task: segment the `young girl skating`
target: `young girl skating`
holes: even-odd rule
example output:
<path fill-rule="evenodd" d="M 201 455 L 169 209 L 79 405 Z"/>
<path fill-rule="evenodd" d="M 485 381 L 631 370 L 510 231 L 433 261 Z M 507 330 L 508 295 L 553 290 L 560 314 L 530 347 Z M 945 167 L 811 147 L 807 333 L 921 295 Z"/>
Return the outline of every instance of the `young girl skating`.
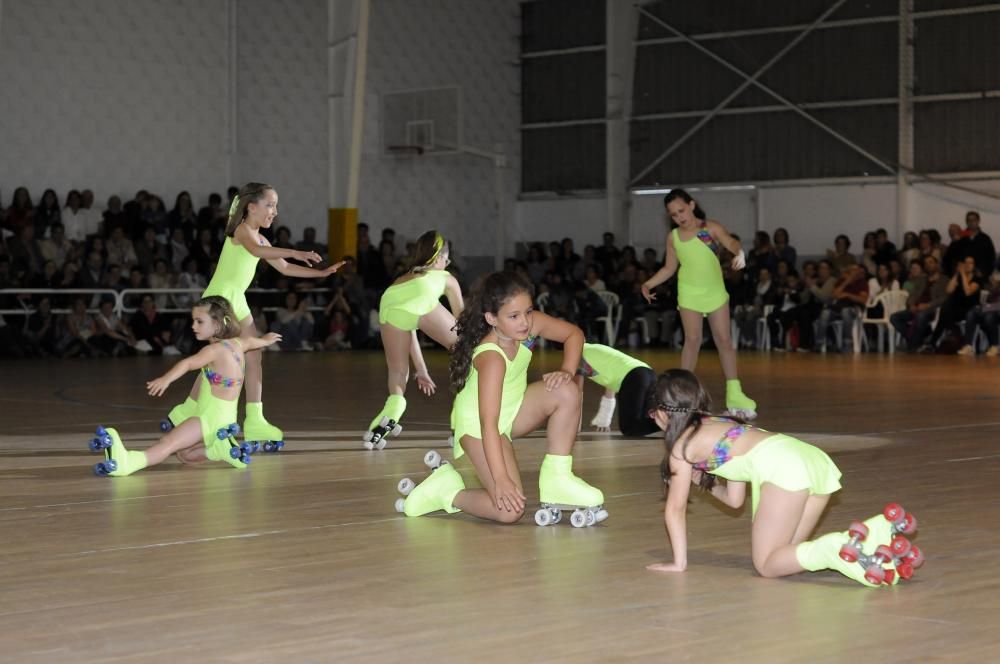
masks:
<path fill-rule="evenodd" d="M 390 432 L 397 436 L 401 429 L 399 423 L 406 407 L 405 391 L 409 376 L 409 359 L 413 361 L 418 388 L 428 396 L 433 395 L 436 387 L 427 370 L 416 332 L 418 328 L 446 349 L 451 349 L 456 340 L 455 323 L 463 308 L 462 294 L 457 280 L 445 269 L 450 262 L 449 245 L 440 234 L 433 230 L 425 233 L 417 240 L 413 265 L 407 273 L 397 279 L 381 296 L 379 313 L 380 329 L 388 370 L 388 397 L 381 411 L 375 416 L 363 438 L 366 449 L 382 449 L 386 443 L 385 438 Z M 442 296 L 447 296 L 451 311 L 442 306 L 439 301 Z"/>
<path fill-rule="evenodd" d="M 271 186 L 260 183 L 247 183 L 232 202 L 225 232 L 227 236 L 215 272 L 202 297 L 215 295 L 223 297 L 231 303 L 243 340 L 258 337 L 245 294 L 253 279 L 260 259 L 264 259 L 273 267 L 286 276 L 304 278 L 321 278 L 338 271 L 343 261 L 320 270 L 288 263 L 286 259 L 300 260 L 308 265 L 322 261 L 316 252 L 273 247 L 258 231 L 271 227 L 277 215 L 278 195 Z M 246 378 L 246 414 L 243 427 L 244 440 L 276 443 L 283 440 L 283 432 L 264 419 L 262 401 L 262 365 L 259 353 L 247 357 Z M 165 430 L 178 425 L 196 414 L 200 381 L 196 381 L 187 400 L 170 411 L 169 419 L 160 427 Z"/>
<path fill-rule="evenodd" d="M 684 332 L 681 367 L 690 371 L 695 369 L 702 340 L 703 319 L 707 317 L 726 380 L 726 405 L 728 413 L 749 419 L 756 418 L 756 403 L 744 394 L 738 377 L 736 353 L 732 346 L 728 294 L 724 286 L 719 254 L 723 248 L 733 253 L 732 267 L 737 270 L 745 268 L 745 256 L 739 242 L 718 222 L 709 220 L 688 193 L 681 189 L 672 189 L 663 201 L 671 220 L 678 226 L 667 236 L 665 265 L 641 286 L 643 296 L 650 302 L 655 299 L 654 288 L 678 273 L 678 307 Z"/>
<path fill-rule="evenodd" d="M 619 415 L 619 429 L 624 436 L 641 437 L 660 430 L 649 413 L 647 403 L 648 392 L 656 381 L 656 376 L 652 369 L 645 363 L 606 345 L 586 343 L 583 348 L 581 365 L 577 372 L 578 380 L 582 388 L 582 377 L 591 380 L 605 388 L 598 410 L 590 424 L 599 431 L 609 431 L 616 406 L 620 404 Z"/>
<path fill-rule="evenodd" d="M 648 570 L 679 573 L 687 568 L 687 503 L 692 483 L 734 509 L 744 504 L 748 481 L 752 488 L 752 519 L 751 541 L 753 566 L 764 577 L 782 577 L 806 571 L 833 569 L 868 586 L 898 583 L 900 577 L 908 578 L 923 561 L 922 553 L 900 534 L 916 531 L 916 520 L 895 504 L 887 505 L 883 513 L 851 526 L 848 532 L 831 533 L 807 542 L 832 494 L 840 489 L 840 471 L 822 450 L 789 436 L 754 428 L 739 420 L 711 416 L 711 398 L 692 372 L 677 368 L 661 374 L 653 392 L 652 416 L 665 432 L 666 456 L 664 477 L 669 486 L 664 516 L 674 562 L 649 565 Z M 726 479 L 725 485 L 715 484 L 717 476 Z"/>
<path fill-rule="evenodd" d="M 100 427 L 90 445 L 92 451 L 104 451 L 105 459 L 93 468 L 98 475 L 125 476 L 152 465 L 160 463 L 174 453 L 182 463 L 193 463 L 207 460 L 224 461 L 238 468 L 244 468 L 249 461 L 249 454 L 235 442 L 237 405 L 245 374 L 247 352 L 260 349 L 280 340 L 280 335 L 270 333 L 261 338 L 239 338 L 240 326 L 228 301 L 218 296 L 209 296 L 198 301 L 192 309 L 192 330 L 197 340 L 211 342 L 197 353 L 177 363 L 164 375 L 147 383 L 148 394 L 160 397 L 170 385 L 189 371 L 200 370 L 196 414 L 187 418 L 160 438 L 158 442 L 144 451 L 126 449 L 116 429 Z"/>
<path fill-rule="evenodd" d="M 582 395 L 573 378 L 579 364 L 585 336 L 577 326 L 533 310 L 531 285 L 513 273 L 494 273 L 485 278 L 458 321 L 458 339 L 452 352 L 450 372 L 453 389 L 457 392 L 451 415 L 456 460 L 467 453 L 483 488 L 467 489 L 460 474 L 448 463 L 439 466 L 415 489 L 407 478 L 398 487 L 408 498 L 397 502 L 397 508 L 412 517 L 443 509 L 450 513 L 464 511 L 479 517 L 505 523 L 517 522 L 524 514 L 526 499 L 512 441 L 546 425 L 548 451 L 539 471 L 539 490 L 542 507 L 536 514 L 536 522 L 543 526 L 561 518 L 561 509 L 576 509 L 571 520 L 575 526 L 591 525 L 606 518 L 603 493 L 572 474 L 572 453 L 581 416 Z M 530 343 L 536 336 L 563 344 L 562 369 L 545 374 L 542 380 L 528 385 L 526 373 L 531 358 Z"/>

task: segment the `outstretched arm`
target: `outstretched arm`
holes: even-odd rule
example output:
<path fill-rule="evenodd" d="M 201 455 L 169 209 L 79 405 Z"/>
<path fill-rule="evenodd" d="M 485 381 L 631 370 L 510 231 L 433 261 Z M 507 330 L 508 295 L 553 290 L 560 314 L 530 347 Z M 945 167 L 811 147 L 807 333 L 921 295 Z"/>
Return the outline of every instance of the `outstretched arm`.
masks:
<path fill-rule="evenodd" d="M 655 294 L 651 291 L 661 284 L 669 280 L 676 272 L 679 266 L 678 260 L 671 241 L 672 234 L 668 232 L 666 243 L 664 266 L 659 269 L 654 275 L 641 285 L 641 291 L 643 296 L 648 302 L 652 302 L 655 298 Z"/>
<path fill-rule="evenodd" d="M 670 456 L 669 463 L 672 474 L 665 508 L 664 519 L 673 554 L 673 563 L 659 563 L 650 565 L 646 568 L 653 571 L 680 572 L 685 571 L 687 564 L 687 556 L 686 511 L 692 476 L 692 465 L 676 457 Z"/>
<path fill-rule="evenodd" d="M 262 349 L 279 341 L 283 338 L 279 333 L 271 332 L 259 337 L 247 337 L 240 340 L 244 348 L 245 352 L 250 352 Z"/>
<path fill-rule="evenodd" d="M 215 359 L 220 348 L 214 344 L 210 344 L 197 353 L 181 360 L 163 375 L 146 383 L 149 396 L 161 396 L 171 384 L 189 371 L 201 369 Z"/>

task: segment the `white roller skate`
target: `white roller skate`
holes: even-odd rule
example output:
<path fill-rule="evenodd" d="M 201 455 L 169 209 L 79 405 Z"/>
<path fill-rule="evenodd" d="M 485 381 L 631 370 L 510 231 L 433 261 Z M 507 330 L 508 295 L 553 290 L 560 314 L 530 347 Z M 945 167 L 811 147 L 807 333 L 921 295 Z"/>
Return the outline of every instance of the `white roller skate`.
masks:
<path fill-rule="evenodd" d="M 387 417 L 383 416 L 377 425 L 363 435 L 363 445 L 366 450 L 382 450 L 386 445 L 388 436 L 396 437 L 402 432 L 403 427 L 394 420 Z"/>
<path fill-rule="evenodd" d="M 539 485 L 541 508 L 535 512 L 535 521 L 540 527 L 561 522 L 563 510 L 573 510 L 570 519 L 571 526 L 578 528 L 593 526 L 609 517 L 609 513 L 603 508 L 604 496 L 600 490 L 590 485 L 572 473 L 572 456 L 545 455 L 539 474 Z"/>

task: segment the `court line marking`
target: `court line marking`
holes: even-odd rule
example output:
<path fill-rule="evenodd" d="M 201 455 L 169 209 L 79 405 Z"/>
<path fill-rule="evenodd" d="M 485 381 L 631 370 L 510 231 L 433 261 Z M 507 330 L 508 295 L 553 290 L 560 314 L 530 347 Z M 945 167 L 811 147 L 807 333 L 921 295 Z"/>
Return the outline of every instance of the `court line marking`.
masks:
<path fill-rule="evenodd" d="M 1000 454 L 993 454 L 995 455 L 980 456 L 974 457 L 962 458 L 950 459 L 944 461 L 946 462 L 961 462 L 987 459 L 1000 458 Z"/>

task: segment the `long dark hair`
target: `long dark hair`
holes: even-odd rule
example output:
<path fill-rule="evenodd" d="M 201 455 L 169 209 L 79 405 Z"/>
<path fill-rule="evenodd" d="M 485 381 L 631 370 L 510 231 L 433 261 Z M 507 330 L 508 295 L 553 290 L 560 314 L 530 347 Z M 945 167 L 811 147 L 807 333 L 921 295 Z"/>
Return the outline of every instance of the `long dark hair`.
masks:
<path fill-rule="evenodd" d="M 678 188 L 671 190 L 664 198 L 663 205 L 664 203 L 665 210 L 671 201 L 678 199 L 680 199 L 684 202 L 689 204 L 694 200 L 685 190 Z M 707 219 L 706 214 L 697 203 L 695 205 L 694 214 L 698 219 L 705 220 Z"/>
<path fill-rule="evenodd" d="M 449 251 L 449 247 L 447 241 L 435 230 L 430 230 L 421 235 L 417 240 L 412 262 L 409 267 L 409 271 L 418 273 L 426 271 L 442 252 Z"/>
<path fill-rule="evenodd" d="M 225 231 L 226 236 L 233 237 L 237 228 L 244 220 L 247 214 L 247 208 L 250 203 L 256 203 L 260 201 L 267 192 L 274 189 L 270 185 L 261 183 L 251 182 L 243 186 L 239 191 L 233 205 L 231 207 Z"/>
<path fill-rule="evenodd" d="M 683 440 L 679 456 L 687 462 L 687 446 L 700 429 L 703 419 L 712 416 L 712 400 L 710 395 L 693 373 L 684 369 L 670 369 L 660 375 L 649 396 L 649 409 L 662 409 L 671 415 L 664 434 L 665 454 L 661 467 L 661 476 L 665 484 L 669 484 L 671 473 L 669 469 L 669 460 L 677 443 Z M 715 475 L 704 472 L 698 487 L 708 491 L 714 486 L 716 479 Z M 729 417 L 735 421 L 743 423 L 740 418 Z"/>
<path fill-rule="evenodd" d="M 485 318 L 485 313 L 497 314 L 502 306 L 517 294 L 525 293 L 533 297 L 533 289 L 531 284 L 515 273 L 511 272 L 496 272 L 488 275 L 474 288 L 465 308 L 456 322 L 457 340 L 451 351 L 450 366 L 450 379 L 452 390 L 457 394 L 464 386 L 469 374 L 474 350 L 490 330 L 490 326 Z"/>

